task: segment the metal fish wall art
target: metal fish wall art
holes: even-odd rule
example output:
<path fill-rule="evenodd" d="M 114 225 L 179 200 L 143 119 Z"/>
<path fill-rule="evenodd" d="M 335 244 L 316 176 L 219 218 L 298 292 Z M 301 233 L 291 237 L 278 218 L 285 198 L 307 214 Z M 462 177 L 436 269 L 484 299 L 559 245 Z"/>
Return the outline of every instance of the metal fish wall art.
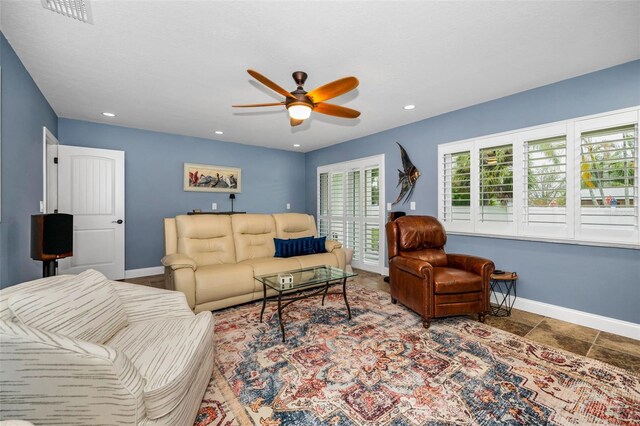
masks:
<path fill-rule="evenodd" d="M 401 187 L 400 194 L 393 204 L 394 205 L 398 203 L 404 199 L 403 204 L 405 203 L 410 199 L 415 187 L 415 184 L 421 174 L 411 161 L 406 151 L 400 143 L 396 142 L 400 148 L 403 170 L 398 169 L 399 175 L 399 181 L 397 185 Z"/>

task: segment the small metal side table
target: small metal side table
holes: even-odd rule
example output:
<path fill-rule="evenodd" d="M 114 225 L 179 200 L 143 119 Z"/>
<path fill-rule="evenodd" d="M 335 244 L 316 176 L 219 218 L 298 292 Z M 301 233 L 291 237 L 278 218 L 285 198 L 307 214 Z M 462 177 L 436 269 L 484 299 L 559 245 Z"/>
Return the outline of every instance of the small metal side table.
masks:
<path fill-rule="evenodd" d="M 519 276 L 514 272 L 498 271 L 501 273 L 492 273 L 490 279 L 491 279 L 490 288 L 491 292 L 490 307 L 489 313 L 494 316 L 503 317 L 510 316 L 513 305 L 517 296 L 516 287 L 516 282 Z"/>

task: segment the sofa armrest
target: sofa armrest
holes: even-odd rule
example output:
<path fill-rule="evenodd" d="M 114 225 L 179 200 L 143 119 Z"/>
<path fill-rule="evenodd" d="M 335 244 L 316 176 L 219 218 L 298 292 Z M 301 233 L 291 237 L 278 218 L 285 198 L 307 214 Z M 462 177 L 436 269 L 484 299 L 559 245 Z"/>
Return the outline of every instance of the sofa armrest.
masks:
<path fill-rule="evenodd" d="M 338 242 L 340 241 L 332 240 L 326 240 L 325 243 L 325 247 L 327 251 L 327 252 L 331 252 L 334 250 L 342 247 L 342 243 Z"/>
<path fill-rule="evenodd" d="M 454 268 L 465 270 L 465 271 L 474 273 L 483 277 L 483 279 L 488 279 L 495 267 L 494 263 L 490 260 L 480 257 L 461 254 L 447 254 L 447 258 L 448 266 Z"/>
<path fill-rule="evenodd" d="M 189 306 L 185 295 L 181 292 L 154 288 L 141 285 L 114 281 L 112 284 L 123 304 L 129 322 L 132 323 L 153 320 L 163 318 L 168 318 L 193 317 L 193 313 Z"/>
<path fill-rule="evenodd" d="M 162 258 L 161 262 L 163 266 L 171 268 L 172 270 L 176 270 L 184 268 L 191 268 L 194 272 L 197 268 L 197 265 L 193 259 L 184 254 L 180 253 L 176 253 L 167 255 Z"/>
<path fill-rule="evenodd" d="M 3 388 L 2 400 L 2 416 L 6 418 L 21 418 L 37 424 L 53 424 L 67 418 L 75 424 L 125 424 L 136 425 L 146 418 L 144 399 L 144 379 L 126 355 L 113 348 L 79 340 L 33 328 L 19 323 L 0 320 L 0 375 L 5 383 L 12 384 Z"/>
<path fill-rule="evenodd" d="M 431 264 L 425 261 L 420 260 L 406 257 L 402 256 L 396 256 L 391 259 L 389 263 L 390 268 L 392 267 L 396 268 L 400 271 L 408 273 L 422 279 L 427 279 L 431 276 L 433 272 L 433 268 Z"/>

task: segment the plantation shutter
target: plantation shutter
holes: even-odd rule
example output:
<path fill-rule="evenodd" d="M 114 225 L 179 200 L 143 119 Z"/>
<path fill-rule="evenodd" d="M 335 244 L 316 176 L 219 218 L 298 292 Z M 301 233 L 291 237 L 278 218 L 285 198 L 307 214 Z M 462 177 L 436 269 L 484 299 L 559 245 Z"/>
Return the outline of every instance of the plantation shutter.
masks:
<path fill-rule="evenodd" d="M 361 188 L 361 174 L 360 169 L 352 170 L 347 173 L 346 195 L 346 237 L 343 243 L 346 247 L 354 249 L 354 258 L 359 258 L 361 250 L 360 237 L 361 228 L 360 225 L 360 218 L 362 209 Z"/>
<path fill-rule="evenodd" d="M 485 148 L 479 150 L 479 222 L 513 222 L 513 148 L 511 144 Z"/>
<path fill-rule="evenodd" d="M 382 272 L 383 266 L 381 252 L 383 248 L 380 236 L 384 225 L 383 193 L 381 167 L 383 156 L 318 167 L 318 212 L 319 234 L 341 242 L 344 247 L 353 249 L 352 266 Z"/>
<path fill-rule="evenodd" d="M 344 227 L 345 198 L 344 193 L 345 187 L 344 183 L 345 173 L 341 172 L 335 173 L 336 172 L 330 174 L 330 210 L 329 214 L 330 218 L 330 239 L 344 242 Z"/>
<path fill-rule="evenodd" d="M 567 220 L 567 150 L 566 135 L 530 141 L 525 142 L 523 148 L 524 174 L 523 179 L 525 190 L 523 194 L 523 222 L 530 224 L 566 224 Z"/>
<path fill-rule="evenodd" d="M 443 156 L 443 169 L 444 173 L 443 178 L 444 189 L 441 194 L 442 198 L 441 202 L 443 206 L 442 217 L 446 222 L 452 222 L 457 221 L 470 222 L 471 218 L 470 210 L 471 208 L 471 155 L 470 151 L 455 153 L 448 153 Z"/>
<path fill-rule="evenodd" d="M 320 173 L 318 181 L 318 232 L 319 236 L 327 236 L 329 229 L 328 219 L 329 211 L 329 173 Z"/>
<path fill-rule="evenodd" d="M 596 130 L 580 133 L 580 220 L 583 228 L 629 230 L 638 229 L 638 167 L 636 162 L 637 154 L 637 125 L 632 125 L 623 126 Z"/>
<path fill-rule="evenodd" d="M 364 256 L 363 260 L 365 263 L 378 264 L 380 259 L 380 217 L 381 213 L 379 191 L 379 167 L 365 169 L 364 192 Z"/>

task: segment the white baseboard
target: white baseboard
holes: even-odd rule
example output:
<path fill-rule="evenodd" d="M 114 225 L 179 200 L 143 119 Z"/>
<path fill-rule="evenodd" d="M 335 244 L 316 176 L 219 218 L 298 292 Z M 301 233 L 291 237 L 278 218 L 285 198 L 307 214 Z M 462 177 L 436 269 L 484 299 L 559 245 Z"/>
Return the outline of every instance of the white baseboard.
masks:
<path fill-rule="evenodd" d="M 525 311 L 572 323 L 600 330 L 631 338 L 640 340 L 640 324 L 620 320 L 563 307 L 518 297 L 514 301 L 514 308 Z"/>
<path fill-rule="evenodd" d="M 125 279 L 156 275 L 164 274 L 164 266 L 159 266 L 155 267 L 144 268 L 131 270 L 125 270 Z"/>

